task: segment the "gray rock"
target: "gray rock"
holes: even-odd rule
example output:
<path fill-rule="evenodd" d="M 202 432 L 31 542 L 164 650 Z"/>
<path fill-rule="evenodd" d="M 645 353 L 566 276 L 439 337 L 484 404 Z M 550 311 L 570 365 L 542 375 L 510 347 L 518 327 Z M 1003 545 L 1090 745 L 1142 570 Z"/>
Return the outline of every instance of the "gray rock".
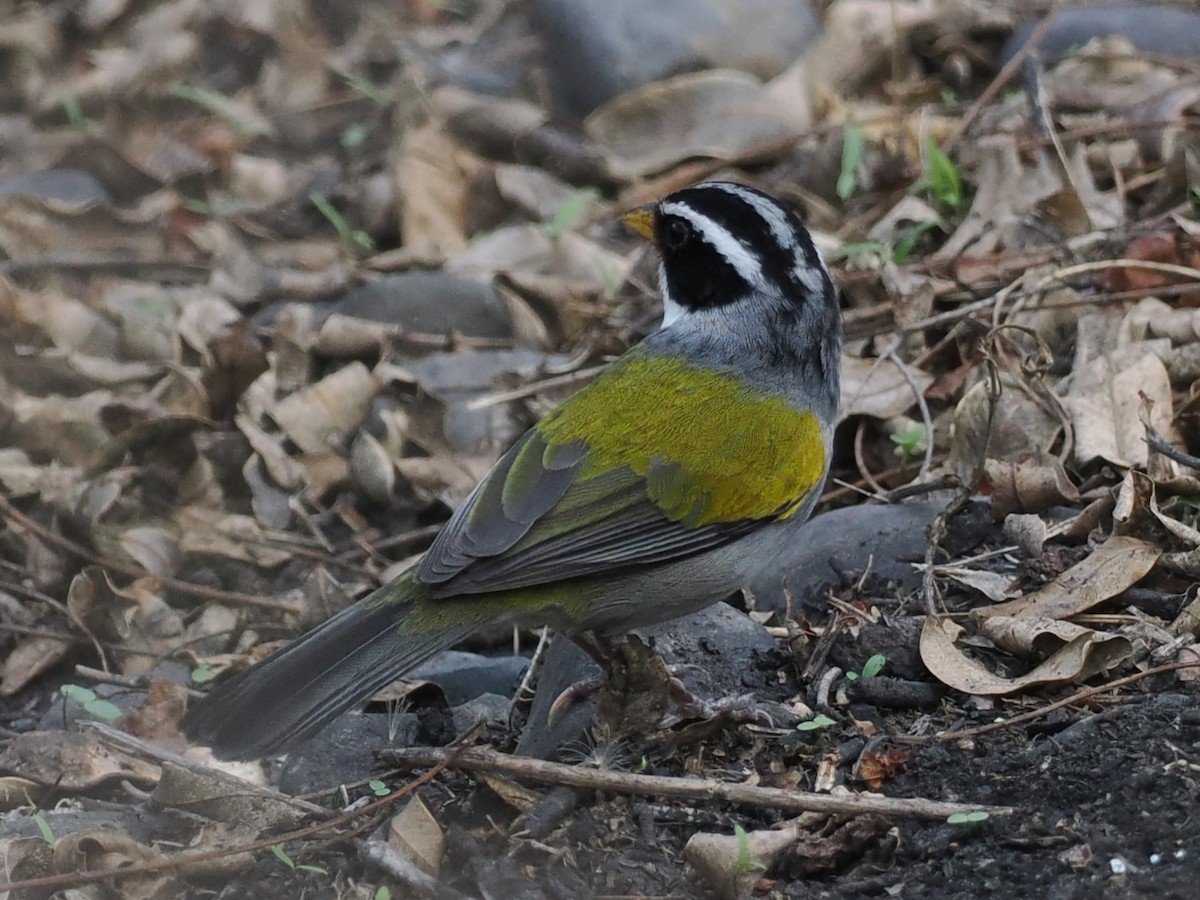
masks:
<path fill-rule="evenodd" d="M 379 714 L 353 714 L 342 716 L 313 738 L 289 754 L 280 773 L 279 788 L 287 794 L 297 795 L 335 789 L 338 785 L 370 778 L 376 771 L 373 751 L 390 747 L 413 746 L 420 726 L 418 715 L 411 713 L 404 713 L 394 716 Z"/>
<path fill-rule="evenodd" d="M 854 506 L 835 510 L 819 515 L 800 529 L 791 548 L 772 565 L 763 569 L 748 585 L 756 610 L 786 611 L 788 602 L 786 588 L 794 608 L 806 603 L 822 605 L 826 588 L 862 574 L 869 567 L 874 575 L 895 582 L 904 590 L 914 590 L 922 579 L 910 563 L 923 561 L 927 545 L 926 530 L 944 506 L 940 501 L 880 506 Z"/>
<path fill-rule="evenodd" d="M 1092 39 L 1113 35 L 1122 35 L 1140 52 L 1186 59 L 1200 58 L 1200 13 L 1169 5 L 1129 4 L 1063 9 L 1054 14 L 1052 23 L 1038 45 L 1038 54 L 1046 61 L 1057 61 Z M 1000 65 L 1006 63 L 1025 45 L 1040 21 L 1032 21 L 1016 29 L 1005 44 L 1000 55 Z"/>
<path fill-rule="evenodd" d="M 668 666 L 692 666 L 701 671 L 685 673 L 683 680 L 689 690 L 703 699 L 719 699 L 744 693 L 762 680 L 750 677 L 758 655 L 776 648 L 775 641 L 760 624 L 727 604 L 720 603 L 687 617 L 635 632 L 659 651 Z M 564 746 L 580 740 L 593 720 L 597 705 L 595 697 L 586 697 L 570 705 L 559 714 L 552 726 L 547 721 L 547 713 L 554 700 L 571 684 L 601 676 L 599 667 L 570 640 L 557 634 L 547 649 L 530 715 L 519 739 L 517 754 L 545 759 Z"/>
<path fill-rule="evenodd" d="M 808 0 L 673 0 L 669 3 L 648 3 L 643 0 L 533 0 L 534 22 L 541 36 L 553 99 L 561 111 L 581 118 L 606 101 L 633 88 L 680 73 L 715 68 L 739 69 L 769 79 L 789 66 L 821 28 Z"/>
<path fill-rule="evenodd" d="M 456 732 L 460 735 L 466 734 L 478 725 L 492 722 L 507 723 L 511 704 L 509 697 L 491 693 L 485 693 L 451 710 L 451 722 Z"/>
<path fill-rule="evenodd" d="M 512 696 L 520 682 L 529 663 L 528 659 L 518 656 L 488 656 L 460 651 L 446 651 L 432 658 L 407 674 L 406 679 L 431 681 L 441 688 L 450 706 L 458 706 L 488 694 L 508 698 Z"/>

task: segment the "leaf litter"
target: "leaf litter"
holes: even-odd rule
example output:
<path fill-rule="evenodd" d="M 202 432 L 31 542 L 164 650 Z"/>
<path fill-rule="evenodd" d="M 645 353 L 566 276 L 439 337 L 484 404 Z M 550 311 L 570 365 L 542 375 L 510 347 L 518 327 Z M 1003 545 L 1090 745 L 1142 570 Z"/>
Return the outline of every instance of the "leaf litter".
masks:
<path fill-rule="evenodd" d="M 1123 758 L 1138 740 L 1168 781 L 1150 838 L 1179 864 L 1158 881 L 1148 860 L 1128 882 L 1193 885 L 1200 846 L 1172 827 L 1191 720 L 1167 701 L 1189 697 L 1200 657 L 1200 436 L 1194 409 L 1200 366 L 1196 63 L 1137 51 L 1139 35 L 1080 42 L 1075 54 L 1031 60 L 1016 91 L 996 93 L 997 41 L 1017 23 L 1007 7 L 849 0 L 825 3 L 822 32 L 796 63 L 772 77 L 712 67 L 630 89 L 577 122 L 546 109 L 526 4 L 357 3 L 339 24 L 310 4 L 84 3 L 69 22 L 34 4 L 12 13 L 0 51 L 8 70 L 0 177 L 0 363 L 4 548 L 0 578 L 0 691 L 7 728 L 0 764 L 16 826 L 1 832 L 11 882 L 43 873 L 132 869 L 124 896 L 172 896 L 204 887 L 162 867 L 167 840 L 232 851 L 258 840 L 269 823 L 226 809 L 201 831 L 177 818 L 156 837 L 131 825 L 143 789 L 162 784 L 157 763 L 77 729 L 61 691 L 97 664 L 122 692 L 119 725 L 174 753 L 186 750 L 176 727 L 186 693 L 263 655 L 274 641 L 322 619 L 405 564 L 518 434 L 656 324 L 652 261 L 612 224 L 619 210 L 706 176 L 743 178 L 795 202 L 829 261 L 844 298 L 843 418 L 822 511 L 960 484 L 971 503 L 946 520 L 914 587 L 872 576 L 870 559 L 833 589 L 765 619 L 781 638 L 774 667 L 754 690 L 829 725 L 812 729 L 731 726 L 688 749 L 635 748 L 655 771 L 783 786 L 936 795 L 942 785 L 977 804 L 1048 802 L 1096 829 L 1056 835 L 1094 887 L 1110 879 L 1095 854 L 1133 853 L 1096 837 L 1118 814 L 1093 798 L 999 793 L 935 738 L 1032 707 L 1065 736 L 1107 714 L 1098 700 L 1052 711 L 1078 685 L 1124 679 L 1106 699 L 1127 729 L 1062 745 L 1060 766 Z M 787 896 L 815 876 L 836 895 L 940 881 L 938 837 L 905 823 L 905 842 L 872 816 L 776 820 L 754 809 L 680 825 L 706 807 L 598 797 L 536 841 L 483 828 L 495 790 L 446 774 L 455 803 L 419 793 L 378 840 L 468 897 L 476 881 L 521 867 L 567 891 Z M 291 858 L 299 843 L 277 853 L 244 853 L 205 863 L 224 880 L 361 897 L 384 876 L 368 865 L 333 879 Z M 1015 730 L 956 742 L 1020 762 L 1043 752 L 1036 733 Z M 904 705 L 903 689 L 933 680 L 952 689 L 932 712 Z M 627 853 L 636 820 L 664 843 L 658 858 Z M 869 692 L 848 689 L 870 657 L 889 661 Z M 46 818 L 55 799 L 79 805 L 80 822 Z M 984 829 L 961 857 L 998 853 Z M 1033 889 L 1007 869 L 1013 897 Z M 188 805 L 161 794 L 163 816 Z M 372 791 L 349 785 L 335 805 Z"/>

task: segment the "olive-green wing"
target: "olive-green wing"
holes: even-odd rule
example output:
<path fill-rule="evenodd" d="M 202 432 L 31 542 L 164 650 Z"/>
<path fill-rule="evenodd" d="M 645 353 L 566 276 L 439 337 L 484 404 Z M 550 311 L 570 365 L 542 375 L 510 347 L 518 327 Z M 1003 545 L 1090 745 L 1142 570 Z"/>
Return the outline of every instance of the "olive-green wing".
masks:
<path fill-rule="evenodd" d="M 628 566 L 667 561 L 714 547 L 746 532 L 754 522 L 712 524 L 696 528 L 669 519 L 658 505 L 648 499 L 646 481 L 626 466 L 594 475 L 583 474 L 587 453 L 583 445 L 551 449 L 536 431 L 531 431 L 498 463 L 447 524 L 416 569 L 415 580 L 435 586 L 434 596 L 498 591 L 597 574 Z"/>
<path fill-rule="evenodd" d="M 819 424 L 811 413 L 795 411 L 778 398 L 753 393 L 735 379 L 655 357 L 633 355 L 625 357 L 530 431 L 502 458 L 450 520 L 414 572 L 415 580 L 433 587 L 434 596 L 499 591 L 679 559 L 729 542 L 760 525 L 800 510 L 825 470 L 825 447 Z"/>

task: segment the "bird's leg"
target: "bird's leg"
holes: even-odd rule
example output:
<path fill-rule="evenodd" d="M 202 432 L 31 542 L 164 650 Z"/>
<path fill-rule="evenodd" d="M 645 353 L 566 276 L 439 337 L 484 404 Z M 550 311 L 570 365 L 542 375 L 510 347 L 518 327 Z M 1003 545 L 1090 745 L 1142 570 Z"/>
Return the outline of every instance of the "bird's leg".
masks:
<path fill-rule="evenodd" d="M 571 639 L 602 669 L 602 677 L 579 681 L 569 686 L 553 701 L 547 718 L 551 723 L 570 704 L 598 692 L 600 696 L 598 719 L 609 726 L 610 734 L 621 734 L 657 727 L 665 708 L 671 679 L 660 656 L 634 634 L 618 642 L 601 635 L 576 636 Z"/>

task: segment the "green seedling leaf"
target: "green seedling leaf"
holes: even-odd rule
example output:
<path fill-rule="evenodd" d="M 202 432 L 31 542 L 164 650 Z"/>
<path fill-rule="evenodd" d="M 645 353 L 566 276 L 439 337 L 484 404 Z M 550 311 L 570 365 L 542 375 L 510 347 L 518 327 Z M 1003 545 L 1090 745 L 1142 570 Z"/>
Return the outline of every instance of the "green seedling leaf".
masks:
<path fill-rule="evenodd" d="M 892 252 L 893 261 L 898 265 L 904 264 L 910 256 L 923 235 L 932 230 L 941 228 L 941 222 L 934 220 L 928 220 L 916 224 L 904 231 L 895 245 Z"/>
<path fill-rule="evenodd" d="M 947 823 L 953 825 L 962 825 L 979 823 L 985 821 L 989 818 L 989 814 L 985 811 L 976 811 L 953 814 L 947 817 Z"/>
<path fill-rule="evenodd" d="M 741 825 L 734 823 L 734 831 L 738 846 L 738 853 L 734 867 L 735 874 L 743 874 L 754 871 L 761 871 L 766 868 L 761 861 L 751 858 L 749 848 L 749 835 Z"/>
<path fill-rule="evenodd" d="M 391 790 L 385 782 L 376 779 L 368 782 L 368 787 L 376 797 L 383 797 L 389 795 Z"/>
<path fill-rule="evenodd" d="M 861 126 L 852 122 L 844 128 L 840 171 L 836 187 L 837 196 L 844 201 L 851 196 L 857 186 L 857 171 L 862 162 L 865 151 L 865 133 Z"/>
<path fill-rule="evenodd" d="M 32 817 L 37 826 L 43 840 L 52 848 L 56 846 L 58 841 L 50 825 L 41 813 L 37 813 Z"/>
<path fill-rule="evenodd" d="M 351 252 L 368 252 L 374 249 L 374 240 L 363 230 L 352 229 L 344 217 L 327 198 L 314 192 L 309 192 L 309 199 L 318 210 L 335 228 L 344 247 Z"/>
<path fill-rule="evenodd" d="M 296 869 L 296 864 L 287 853 L 280 845 L 272 845 L 270 848 L 271 851 L 280 862 L 290 869 Z"/>
<path fill-rule="evenodd" d="M 373 896 L 373 900 L 391 900 L 391 895 L 390 890 L 386 885 L 381 885 L 376 890 Z"/>
<path fill-rule="evenodd" d="M 98 698 L 84 703 L 83 708 L 88 714 L 105 721 L 113 721 L 121 716 L 121 710 L 108 700 Z"/>
<path fill-rule="evenodd" d="M 867 660 L 862 669 L 862 675 L 863 679 L 875 677 L 886 667 L 887 659 L 885 655 L 881 654 L 874 654 Z"/>
<path fill-rule="evenodd" d="M 958 169 L 949 156 L 930 139 L 926 145 L 926 153 L 929 167 L 928 182 L 937 202 L 952 209 L 957 209 L 962 205 L 964 198 L 962 184 Z"/>
<path fill-rule="evenodd" d="M 328 875 L 328 870 L 319 866 L 307 864 L 300 864 L 295 866 L 295 870 L 325 875 Z"/>
<path fill-rule="evenodd" d="M 572 230 L 583 221 L 589 206 L 599 195 L 595 189 L 587 188 L 575 192 L 559 206 L 552 218 L 541 226 L 541 230 L 547 237 L 556 238 Z"/>
<path fill-rule="evenodd" d="M 216 674 L 212 667 L 206 664 L 199 664 L 191 672 L 192 681 L 196 684 L 205 684 L 210 682 L 214 679 Z"/>
<path fill-rule="evenodd" d="M 74 700 L 84 705 L 96 700 L 96 696 L 95 692 L 88 688 L 79 685 L 71 684 L 64 684 L 60 689 L 60 693 L 64 700 Z"/>
<path fill-rule="evenodd" d="M 822 729 L 836 724 L 836 721 L 824 714 L 819 714 L 809 720 L 800 723 L 795 727 L 800 731 L 812 731 Z"/>

